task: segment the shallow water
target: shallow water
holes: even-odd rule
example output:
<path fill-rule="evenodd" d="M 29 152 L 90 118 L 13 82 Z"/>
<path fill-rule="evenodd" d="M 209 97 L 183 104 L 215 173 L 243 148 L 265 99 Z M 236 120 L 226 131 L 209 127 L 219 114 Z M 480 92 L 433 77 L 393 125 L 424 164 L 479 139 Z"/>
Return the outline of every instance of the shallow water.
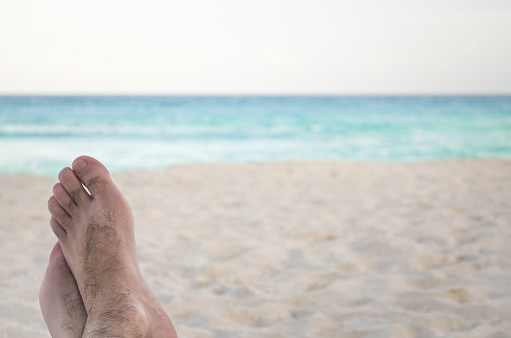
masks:
<path fill-rule="evenodd" d="M 395 161 L 411 162 L 432 159 L 468 157 L 489 158 L 511 158 L 511 97 L 238 97 L 107 96 L 0 96 L 0 173 L 28 173 L 53 176 L 77 156 L 87 154 L 98 157 L 113 171 L 148 168 L 160 168 L 179 163 L 210 162 L 235 162 L 301 160 Z"/>

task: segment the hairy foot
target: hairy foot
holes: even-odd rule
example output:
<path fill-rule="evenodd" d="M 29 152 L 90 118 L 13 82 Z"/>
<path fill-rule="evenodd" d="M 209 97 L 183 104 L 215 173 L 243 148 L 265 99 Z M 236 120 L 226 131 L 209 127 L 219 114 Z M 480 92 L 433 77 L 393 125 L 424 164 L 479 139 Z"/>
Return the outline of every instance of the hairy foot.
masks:
<path fill-rule="evenodd" d="M 112 180 L 106 168 L 98 161 L 90 157 L 82 156 L 73 161 L 73 169 L 65 168 L 59 174 L 59 182 L 54 186 L 53 195 L 48 202 L 48 207 L 52 216 L 50 224 L 60 243 L 66 260 L 74 276 L 87 313 L 87 319 L 83 336 L 164 337 L 172 337 L 176 335 L 171 321 L 150 290 L 142 277 L 137 260 L 133 218 L 130 206 Z M 82 184 L 87 188 L 90 194 L 83 188 Z"/>
<path fill-rule="evenodd" d="M 82 336 L 87 316 L 77 285 L 70 269 L 65 259 L 59 243 L 57 242 L 52 250 L 45 276 L 40 289 L 39 300 L 44 319 L 52 337 L 54 338 L 67 337 L 78 337 Z"/>

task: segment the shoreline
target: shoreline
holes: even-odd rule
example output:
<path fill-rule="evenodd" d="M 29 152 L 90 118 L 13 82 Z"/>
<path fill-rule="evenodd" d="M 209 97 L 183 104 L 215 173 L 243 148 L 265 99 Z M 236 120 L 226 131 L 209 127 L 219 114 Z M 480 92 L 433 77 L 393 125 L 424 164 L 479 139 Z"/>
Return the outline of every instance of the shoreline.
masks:
<path fill-rule="evenodd" d="M 135 218 L 138 254 L 142 271 L 155 295 L 173 320 L 179 335 L 190 337 L 236 336 L 310 336 L 333 337 L 340 335 L 429 336 L 459 335 L 473 337 L 511 333 L 511 284 L 511 228 L 511 161 L 498 159 L 450 159 L 411 163 L 379 162 L 301 161 L 240 163 L 207 163 L 173 166 L 159 170 L 138 170 L 112 174 L 114 179 L 131 204 Z M 16 175 L 0 175 L 0 258 L 4 263 L 0 269 L 0 335 L 15 336 L 48 337 L 37 300 L 38 289 L 55 238 L 50 229 L 46 203 L 56 178 Z"/>
<path fill-rule="evenodd" d="M 511 158 L 501 157 L 482 158 L 478 157 L 454 157 L 450 158 L 435 158 L 416 161 L 389 161 L 357 160 L 317 160 L 313 159 L 309 160 L 287 160 L 265 161 L 237 162 L 214 161 L 210 162 L 190 162 L 176 163 L 165 167 L 143 168 L 134 168 L 123 170 L 111 171 L 111 175 L 115 176 L 134 172 L 147 173 L 170 170 L 175 167 L 210 166 L 214 166 L 223 165 L 236 167 L 258 165 L 290 165 L 313 164 L 360 165 L 412 165 L 418 165 L 431 163 L 445 162 L 449 163 L 454 162 L 498 162 L 511 163 Z M 56 175 L 49 175 L 30 173 L 0 173 L 0 177 L 33 177 L 46 179 L 49 178 L 56 178 Z"/>

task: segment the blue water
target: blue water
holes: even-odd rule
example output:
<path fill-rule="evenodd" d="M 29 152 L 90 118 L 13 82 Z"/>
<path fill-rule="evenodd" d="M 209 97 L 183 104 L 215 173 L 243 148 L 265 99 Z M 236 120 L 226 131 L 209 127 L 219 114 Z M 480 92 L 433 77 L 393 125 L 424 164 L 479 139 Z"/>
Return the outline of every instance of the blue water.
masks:
<path fill-rule="evenodd" d="M 0 96 L 0 173 L 26 173 L 55 176 L 63 166 L 68 166 L 75 157 L 82 154 L 89 154 L 105 162 L 112 171 L 148 168 L 161 168 L 179 163 L 305 160 L 396 161 L 412 162 L 432 159 L 473 157 L 478 158 L 511 158 L 511 97 L 182 97 L 132 96 L 60 97 Z"/>

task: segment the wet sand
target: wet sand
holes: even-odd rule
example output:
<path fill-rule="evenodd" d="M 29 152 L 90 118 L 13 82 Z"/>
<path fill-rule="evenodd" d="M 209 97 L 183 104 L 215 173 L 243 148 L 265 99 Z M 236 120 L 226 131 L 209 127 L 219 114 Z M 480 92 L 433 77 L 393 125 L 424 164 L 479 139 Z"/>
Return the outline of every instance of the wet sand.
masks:
<path fill-rule="evenodd" d="M 466 159 L 437 161 L 409 164 L 383 163 L 303 162 L 181 165 L 158 171 L 140 171 L 115 174 L 114 178 L 132 205 L 137 226 L 137 241 L 141 268 L 152 290 L 169 314 L 181 337 L 286 337 L 443 336 L 476 337 L 496 335 L 510 336 L 511 324 L 511 161 Z M 46 203 L 56 179 L 28 176 L 0 176 L 0 337 L 49 337 L 38 304 L 38 291 L 55 237 L 51 231 Z"/>

